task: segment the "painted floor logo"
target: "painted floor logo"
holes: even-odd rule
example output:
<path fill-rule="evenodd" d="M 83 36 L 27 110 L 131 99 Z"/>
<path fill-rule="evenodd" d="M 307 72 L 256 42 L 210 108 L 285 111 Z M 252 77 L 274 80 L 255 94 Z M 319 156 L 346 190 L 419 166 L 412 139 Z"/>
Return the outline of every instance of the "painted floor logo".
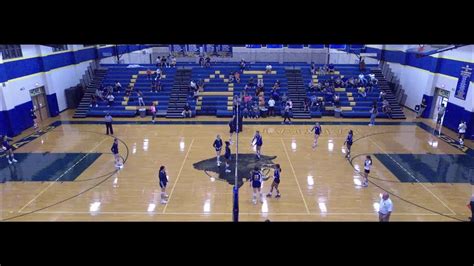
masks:
<path fill-rule="evenodd" d="M 261 159 L 257 161 L 255 154 L 239 154 L 238 161 L 238 187 L 242 186 L 244 177 L 246 179 L 250 178 L 250 173 L 254 168 L 256 166 L 260 167 L 264 175 L 264 179 L 268 179 L 269 174 L 272 173 L 271 169 L 274 164 L 273 160 L 277 158 L 277 156 L 271 156 L 261 155 Z M 226 181 L 233 186 L 235 182 L 235 154 L 232 154 L 232 160 L 229 167 L 231 171 L 230 173 L 225 173 L 225 164 L 223 160 L 220 167 L 217 166 L 216 161 L 216 157 L 214 157 L 194 163 L 193 166 L 195 169 L 204 171 L 206 175 L 211 178 L 215 178 L 218 180 Z M 222 155 L 221 160 L 224 159 Z"/>

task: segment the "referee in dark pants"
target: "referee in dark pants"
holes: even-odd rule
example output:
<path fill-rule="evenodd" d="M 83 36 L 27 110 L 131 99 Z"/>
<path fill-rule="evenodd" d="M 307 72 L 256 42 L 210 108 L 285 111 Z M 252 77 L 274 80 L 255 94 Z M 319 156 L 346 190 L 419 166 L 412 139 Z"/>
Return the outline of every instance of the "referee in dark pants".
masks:
<path fill-rule="evenodd" d="M 113 132 L 112 122 L 113 121 L 112 119 L 112 115 L 111 117 L 110 113 L 107 113 L 105 117 L 106 130 L 106 134 L 109 135 L 109 131 L 110 129 L 110 133 L 111 135 L 115 134 Z"/>

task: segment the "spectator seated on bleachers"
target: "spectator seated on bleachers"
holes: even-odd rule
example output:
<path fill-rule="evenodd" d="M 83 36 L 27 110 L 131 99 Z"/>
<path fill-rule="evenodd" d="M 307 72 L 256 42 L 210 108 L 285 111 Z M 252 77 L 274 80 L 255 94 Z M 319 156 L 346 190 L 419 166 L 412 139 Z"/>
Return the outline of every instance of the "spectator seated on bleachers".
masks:
<path fill-rule="evenodd" d="M 276 81 L 273 86 L 273 90 L 274 89 L 278 90 L 279 89 L 281 84 L 279 80 L 276 80 Z"/>
<path fill-rule="evenodd" d="M 323 97 L 318 97 L 317 100 L 317 106 L 318 110 L 323 110 L 325 105 L 325 103 Z"/>
<path fill-rule="evenodd" d="M 121 84 L 119 84 L 121 83 L 117 81 L 115 84 L 114 88 L 113 89 L 114 92 L 118 92 L 119 93 L 122 88 Z"/>
<path fill-rule="evenodd" d="M 338 94 L 335 94 L 333 99 L 335 107 L 338 108 L 340 107 L 340 98 Z"/>
<path fill-rule="evenodd" d="M 254 89 L 255 87 L 254 79 L 255 78 L 251 77 L 248 82 L 247 84 L 249 88 Z"/>
<path fill-rule="evenodd" d="M 260 117 L 260 111 L 259 106 L 255 103 L 252 108 L 253 110 L 254 118 L 257 119 Z"/>
<path fill-rule="evenodd" d="M 143 94 L 139 89 L 137 92 L 138 102 L 139 106 L 145 106 L 145 104 L 143 98 Z"/>
<path fill-rule="evenodd" d="M 244 95 L 244 103 L 245 105 L 249 104 L 252 100 L 252 96 L 246 93 Z"/>
<path fill-rule="evenodd" d="M 176 58 L 177 57 L 172 56 L 171 59 L 171 67 L 174 68 L 175 68 L 177 63 Z"/>
<path fill-rule="evenodd" d="M 234 74 L 235 81 L 238 83 L 240 83 L 240 74 L 237 70 Z"/>
<path fill-rule="evenodd" d="M 199 57 L 198 64 L 202 67 L 204 67 L 204 58 L 201 54 Z"/>
<path fill-rule="evenodd" d="M 130 86 L 129 85 L 125 91 L 125 95 L 126 97 L 130 97 L 131 95 L 132 87 Z"/>
<path fill-rule="evenodd" d="M 98 107 L 97 100 L 96 96 L 94 95 L 92 95 L 91 98 L 90 107 L 94 107 L 92 106 Z"/>
<path fill-rule="evenodd" d="M 311 95 L 310 100 L 310 109 L 311 109 L 317 105 L 317 98 L 316 94 L 312 94 L 314 95 Z"/>
<path fill-rule="evenodd" d="M 240 72 L 244 73 L 243 72 L 246 68 L 246 63 L 244 59 L 241 59 L 239 66 L 240 68 Z"/>
<path fill-rule="evenodd" d="M 161 63 L 161 58 L 162 57 L 158 56 L 155 62 L 156 63 L 156 67 L 160 67 Z"/>
<path fill-rule="evenodd" d="M 358 87 L 363 86 L 363 85 L 360 80 L 359 78 L 355 78 L 354 81 L 354 87 Z"/>
<path fill-rule="evenodd" d="M 354 88 L 355 86 L 355 81 L 353 77 L 350 77 L 346 82 L 346 87 L 349 88 Z"/>
<path fill-rule="evenodd" d="M 249 110 L 247 106 L 244 106 L 242 113 L 242 114 L 244 118 L 248 118 L 249 116 Z"/>
<path fill-rule="evenodd" d="M 208 68 L 211 66 L 211 59 L 208 55 L 205 60 L 205 67 Z"/>
<path fill-rule="evenodd" d="M 182 113 L 182 115 L 185 119 L 187 117 L 191 118 L 192 114 L 189 103 L 186 103 L 184 107 L 184 109 Z"/>
<path fill-rule="evenodd" d="M 307 97 L 305 97 L 304 100 L 303 104 L 304 106 L 304 111 L 309 111 L 310 107 L 310 103 L 311 103 L 310 99 Z"/>
<path fill-rule="evenodd" d="M 329 73 L 333 73 L 335 70 L 335 68 L 333 64 L 329 64 L 328 67 L 328 71 Z"/>
<path fill-rule="evenodd" d="M 391 115 L 391 108 L 389 102 L 385 99 L 384 98 L 382 105 L 382 111 L 388 115 Z"/>
<path fill-rule="evenodd" d="M 105 101 L 105 99 L 103 95 L 103 91 L 98 88 L 97 87 L 95 94 L 95 96 L 101 100 L 101 101 Z"/>
<path fill-rule="evenodd" d="M 161 79 L 162 73 L 162 72 L 161 68 L 158 68 L 155 73 L 155 80 Z"/>
<path fill-rule="evenodd" d="M 282 106 L 286 106 L 288 98 L 288 97 L 285 92 L 281 97 L 281 104 Z"/>
<path fill-rule="evenodd" d="M 257 88 L 263 88 L 264 86 L 263 78 L 259 78 L 257 81 Z"/>
<path fill-rule="evenodd" d="M 114 96 L 111 94 L 110 94 L 107 96 L 108 104 L 107 106 L 109 107 L 113 105 L 114 101 Z"/>
<path fill-rule="evenodd" d="M 229 83 L 233 83 L 234 81 L 234 72 L 230 72 L 229 74 L 228 81 Z"/>
<path fill-rule="evenodd" d="M 360 81 L 362 84 L 366 84 L 367 83 L 367 79 L 365 77 L 363 73 L 360 73 L 358 77 Z"/>
<path fill-rule="evenodd" d="M 358 94 L 363 97 L 366 97 L 367 95 L 365 91 L 365 87 L 358 87 Z"/>
<path fill-rule="evenodd" d="M 383 101 L 385 99 L 385 95 L 386 95 L 384 91 L 380 91 L 379 98 L 378 99 Z"/>
<path fill-rule="evenodd" d="M 272 65 L 271 64 L 267 64 L 265 69 L 265 73 L 267 74 L 271 74 L 272 69 Z"/>
<path fill-rule="evenodd" d="M 335 80 L 334 85 L 336 88 L 341 88 L 345 87 L 345 86 L 340 78 L 339 77 Z"/>
<path fill-rule="evenodd" d="M 311 80 L 308 85 L 308 88 L 310 92 L 316 91 L 315 90 L 315 82 L 314 84 L 313 80 Z"/>

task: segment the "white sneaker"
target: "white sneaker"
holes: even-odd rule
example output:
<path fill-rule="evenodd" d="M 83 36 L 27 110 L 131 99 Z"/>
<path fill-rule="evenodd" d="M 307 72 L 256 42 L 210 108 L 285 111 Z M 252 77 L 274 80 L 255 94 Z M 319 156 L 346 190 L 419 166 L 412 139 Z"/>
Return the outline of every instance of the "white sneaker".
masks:
<path fill-rule="evenodd" d="M 255 199 L 251 201 L 253 202 L 252 203 L 255 205 L 257 202 Z"/>
<path fill-rule="evenodd" d="M 228 169 L 225 170 L 226 173 L 230 173 L 232 171 Z"/>
<path fill-rule="evenodd" d="M 165 200 L 161 200 L 161 204 L 167 204 L 167 201 Z"/>
<path fill-rule="evenodd" d="M 12 162 L 12 161 L 8 160 L 8 162 L 11 166 Z"/>
<path fill-rule="evenodd" d="M 13 162 L 16 163 L 18 162 L 16 159 L 12 159 Z"/>

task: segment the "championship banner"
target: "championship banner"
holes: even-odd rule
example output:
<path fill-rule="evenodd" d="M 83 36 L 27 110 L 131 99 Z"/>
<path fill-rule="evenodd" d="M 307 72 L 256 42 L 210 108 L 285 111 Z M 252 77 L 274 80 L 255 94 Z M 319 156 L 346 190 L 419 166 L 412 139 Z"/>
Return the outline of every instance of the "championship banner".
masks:
<path fill-rule="evenodd" d="M 469 65 L 465 65 L 467 66 L 461 67 L 461 69 L 460 76 L 458 80 L 457 87 L 456 85 L 455 97 L 460 99 L 462 100 L 466 100 L 467 95 L 471 79 L 472 72 L 473 68 Z"/>

